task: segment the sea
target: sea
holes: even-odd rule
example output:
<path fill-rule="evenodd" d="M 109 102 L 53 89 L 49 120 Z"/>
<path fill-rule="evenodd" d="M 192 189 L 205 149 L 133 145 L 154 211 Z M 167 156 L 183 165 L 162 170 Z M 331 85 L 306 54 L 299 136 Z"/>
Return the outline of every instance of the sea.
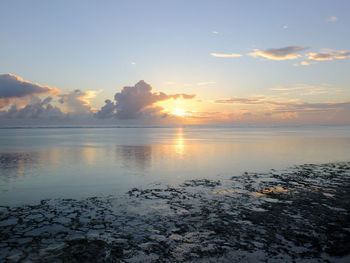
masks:
<path fill-rule="evenodd" d="M 130 189 L 146 187 L 153 185 L 178 185 L 188 180 L 199 179 L 223 180 L 240 175 L 245 172 L 266 172 L 272 169 L 282 169 L 301 164 L 317 164 L 344 161 L 350 161 L 350 126 L 223 126 L 144 127 L 88 127 L 84 126 L 74 127 L 0 127 L 0 205 L 14 206 L 37 203 L 44 199 L 60 198 L 71 199 L 81 199 L 96 196 L 100 197 L 124 194 Z"/>

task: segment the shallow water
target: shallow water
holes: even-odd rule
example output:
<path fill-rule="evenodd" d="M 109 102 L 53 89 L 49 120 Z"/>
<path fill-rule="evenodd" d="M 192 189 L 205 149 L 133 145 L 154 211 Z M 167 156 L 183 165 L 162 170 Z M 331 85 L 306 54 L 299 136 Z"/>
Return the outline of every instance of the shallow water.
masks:
<path fill-rule="evenodd" d="M 278 169 L 294 165 L 308 163 L 320 163 L 350 160 L 350 127 L 268 127 L 264 128 L 248 127 L 182 127 L 168 128 L 164 127 L 152 128 L 83 127 L 69 128 L 12 128 L 0 129 L 0 205 L 14 205 L 34 202 L 48 198 L 81 198 L 123 193 L 132 188 L 156 183 L 169 184 L 177 184 L 189 179 L 204 178 L 215 179 L 232 177 L 246 171 L 265 171 L 273 168 Z"/>

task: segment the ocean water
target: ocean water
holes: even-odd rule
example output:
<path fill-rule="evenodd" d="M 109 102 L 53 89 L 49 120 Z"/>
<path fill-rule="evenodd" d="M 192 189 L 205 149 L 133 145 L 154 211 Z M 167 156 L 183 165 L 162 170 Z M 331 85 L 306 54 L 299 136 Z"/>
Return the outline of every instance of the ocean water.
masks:
<path fill-rule="evenodd" d="M 142 127 L 41 127 L 0 128 L 0 205 L 15 205 L 35 203 L 48 198 L 84 198 L 94 196 L 105 196 L 124 193 L 134 187 L 144 187 L 155 184 L 176 185 L 186 180 L 202 178 L 215 179 L 224 179 L 239 175 L 246 171 L 251 172 L 261 172 L 273 169 L 280 169 L 295 165 L 309 163 L 323 163 L 350 160 L 350 126 L 329 127 L 325 126 L 315 126 L 313 127 Z"/>

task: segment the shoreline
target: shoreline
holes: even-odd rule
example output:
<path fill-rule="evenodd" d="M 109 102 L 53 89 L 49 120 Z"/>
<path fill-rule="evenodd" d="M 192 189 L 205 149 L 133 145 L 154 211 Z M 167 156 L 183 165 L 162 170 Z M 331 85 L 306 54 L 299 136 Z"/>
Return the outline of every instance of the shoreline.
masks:
<path fill-rule="evenodd" d="M 176 187 L 160 185 L 145 189 L 134 188 L 122 196 L 112 196 L 104 198 L 94 197 L 82 200 L 64 199 L 42 200 L 40 204 L 14 207 L 0 206 L 0 261 L 19 262 L 164 262 L 288 262 L 342 262 L 350 259 L 350 161 L 317 165 L 307 164 L 278 171 L 272 170 L 266 173 L 248 173 L 226 180 L 189 180 Z"/>

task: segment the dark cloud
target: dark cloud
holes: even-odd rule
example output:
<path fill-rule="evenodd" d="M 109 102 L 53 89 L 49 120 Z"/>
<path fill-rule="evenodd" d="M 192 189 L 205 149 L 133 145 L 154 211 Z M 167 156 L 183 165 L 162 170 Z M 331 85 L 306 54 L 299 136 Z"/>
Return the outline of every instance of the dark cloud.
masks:
<path fill-rule="evenodd" d="M 52 98 L 48 97 L 42 100 L 37 97 L 33 97 L 32 102 L 26 105 L 22 108 L 17 108 L 17 106 L 13 105 L 6 111 L 0 111 L 0 119 L 36 119 L 40 118 L 53 120 L 54 119 L 60 119 L 64 117 L 64 115 L 59 108 L 51 105 Z"/>
<path fill-rule="evenodd" d="M 152 91 L 152 87 L 148 84 L 142 80 L 134 86 L 129 86 L 122 88 L 121 92 L 116 93 L 114 97 L 116 103 L 117 117 L 121 119 L 132 119 L 137 118 L 140 112 L 148 106 L 152 105 L 156 102 L 168 99 L 168 97 L 164 92 L 154 93 Z"/>
<path fill-rule="evenodd" d="M 171 99 L 191 99 L 195 97 L 195 95 L 185 94 L 175 94 L 169 95 L 162 92 L 152 92 L 152 86 L 145 82 L 146 81 L 141 80 L 134 86 L 129 86 L 123 87 L 121 91 L 116 93 L 114 97 L 115 103 L 109 100 L 105 100 L 105 105 L 94 115 L 98 118 L 108 118 L 113 116 L 119 119 L 125 119 L 123 120 L 131 119 L 142 118 L 158 115 L 165 117 L 161 112 L 163 109 L 160 107 L 155 107 L 154 104 L 160 101 Z"/>
<path fill-rule="evenodd" d="M 68 123 L 77 123 L 81 121 L 95 121 L 98 123 L 106 122 L 111 118 L 127 120 L 137 119 L 146 121 L 149 120 L 160 120 L 168 116 L 164 113 L 164 109 L 155 103 L 170 99 L 192 99 L 196 95 L 181 93 L 183 94 L 167 94 L 163 92 L 153 92 L 151 86 L 144 81 L 140 81 L 134 86 L 128 87 L 124 87 L 121 91 L 116 93 L 113 100 L 105 100 L 105 105 L 96 112 L 90 104 L 90 99 L 95 97 L 98 91 L 85 91 L 77 90 L 58 93 L 58 90 L 50 87 L 32 83 L 12 74 L 2 74 L 0 77 L 0 110 L 0 118 L 5 125 L 4 120 L 12 120 L 6 123 L 15 123 L 15 120 L 23 124 L 29 124 L 31 119 L 36 124 L 41 124 L 46 122 L 53 123 L 51 120 L 62 120 Z M 37 97 L 44 94 L 55 94 L 55 99 L 52 105 L 52 97 L 48 97 L 44 100 Z"/>
<path fill-rule="evenodd" d="M 58 92 L 58 90 L 54 88 L 48 86 L 44 86 L 24 80 L 16 75 L 10 74 L 0 74 L 0 98 L 3 102 L 7 100 L 8 103 L 12 98 L 18 98 L 26 96 L 42 94 L 54 94 Z"/>
<path fill-rule="evenodd" d="M 265 50 L 259 50 L 257 49 L 250 53 L 248 54 L 254 57 L 258 57 L 258 56 L 266 58 L 272 60 L 283 60 L 296 59 L 300 57 L 301 55 L 297 53 L 305 50 L 309 48 L 310 47 L 296 46 L 288 46 L 288 47 L 273 49 L 273 48 Z"/>
<path fill-rule="evenodd" d="M 106 100 L 105 101 L 105 105 L 101 107 L 101 109 L 94 115 L 99 119 L 103 119 L 110 118 L 114 116 L 116 111 L 116 108 L 115 103 L 108 99 Z"/>

